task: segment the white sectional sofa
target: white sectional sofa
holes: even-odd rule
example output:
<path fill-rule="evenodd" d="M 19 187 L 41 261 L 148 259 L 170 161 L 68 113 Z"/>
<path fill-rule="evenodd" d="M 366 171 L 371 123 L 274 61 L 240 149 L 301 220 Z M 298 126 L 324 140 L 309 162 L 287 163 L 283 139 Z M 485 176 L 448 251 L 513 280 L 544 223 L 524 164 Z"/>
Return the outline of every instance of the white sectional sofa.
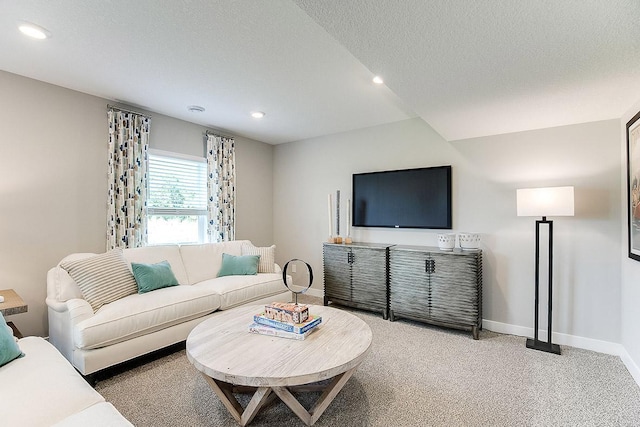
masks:
<path fill-rule="evenodd" d="M 282 283 L 282 273 L 280 268 L 272 259 L 267 268 L 270 272 L 251 275 L 233 275 L 218 277 L 222 264 L 223 254 L 239 256 L 263 251 L 270 248 L 255 248 L 248 240 L 198 245 L 176 245 L 154 246 L 123 250 L 125 262 L 152 264 L 167 260 L 179 285 L 164 288 L 141 294 L 131 294 L 104 305 L 95 311 L 91 304 L 84 298 L 79 286 L 61 265 L 66 266 L 70 262 L 97 256 L 93 254 L 73 254 L 66 257 L 47 273 L 47 297 L 49 328 L 49 340 L 71 363 L 82 375 L 89 375 L 108 367 L 185 340 L 190 332 L 197 324 L 211 316 L 216 310 L 224 310 L 248 303 L 266 303 L 274 301 L 291 301 L 291 294 Z M 263 256 L 261 266 L 269 259 Z"/>
<path fill-rule="evenodd" d="M 87 426 L 98 427 L 133 426 L 121 414 L 85 381 L 51 344 L 39 337 L 26 337 L 18 341 L 18 346 L 25 355 L 0 367 L 0 426 L 27 426 L 31 427 L 48 426 L 82 427 Z"/>

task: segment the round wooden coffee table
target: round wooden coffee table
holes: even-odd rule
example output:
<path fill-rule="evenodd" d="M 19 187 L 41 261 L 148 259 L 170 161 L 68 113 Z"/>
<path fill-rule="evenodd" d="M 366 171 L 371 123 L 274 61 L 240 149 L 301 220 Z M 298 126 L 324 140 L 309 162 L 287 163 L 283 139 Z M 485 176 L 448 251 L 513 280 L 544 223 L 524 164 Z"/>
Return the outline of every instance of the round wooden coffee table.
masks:
<path fill-rule="evenodd" d="M 202 374 L 225 406 L 240 425 L 248 425 L 261 408 L 277 396 L 307 425 L 313 425 L 353 374 L 368 352 L 372 341 L 372 331 L 365 322 L 348 312 L 323 306 L 310 306 L 310 314 L 322 316 L 322 324 L 302 341 L 248 333 L 248 326 L 252 323 L 253 315 L 263 311 L 264 306 L 244 306 L 228 311 L 223 311 L 195 327 L 186 340 L 186 351 L 188 359 Z M 325 390 L 311 410 L 307 412 L 290 391 L 315 391 L 319 389 Z M 242 391 L 255 391 L 246 408 L 242 408 L 232 392 L 239 391 L 238 386 L 242 386 Z"/>

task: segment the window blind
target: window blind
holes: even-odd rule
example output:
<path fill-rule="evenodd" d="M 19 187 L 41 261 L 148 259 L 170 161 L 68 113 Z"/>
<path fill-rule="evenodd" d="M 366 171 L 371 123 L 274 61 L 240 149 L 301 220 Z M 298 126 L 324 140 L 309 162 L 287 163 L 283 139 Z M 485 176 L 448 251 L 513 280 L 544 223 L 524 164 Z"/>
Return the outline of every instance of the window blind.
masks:
<path fill-rule="evenodd" d="M 207 170 L 206 160 L 201 161 L 160 155 L 149 153 L 149 166 L 148 213 L 163 215 L 207 215 L 207 188 L 206 184 Z"/>

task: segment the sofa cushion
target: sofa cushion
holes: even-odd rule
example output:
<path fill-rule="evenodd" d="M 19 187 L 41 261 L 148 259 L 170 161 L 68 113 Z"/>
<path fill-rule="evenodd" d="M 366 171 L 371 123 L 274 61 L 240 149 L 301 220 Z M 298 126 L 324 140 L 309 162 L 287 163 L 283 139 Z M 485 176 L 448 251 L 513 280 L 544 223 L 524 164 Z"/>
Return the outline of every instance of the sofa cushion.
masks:
<path fill-rule="evenodd" d="M 222 253 L 238 256 L 242 255 L 241 248 L 243 243 L 251 243 L 246 240 L 194 245 L 184 245 L 180 246 L 180 250 L 184 266 L 188 276 L 188 283 L 192 285 L 205 280 L 216 278 L 222 265 Z"/>
<path fill-rule="evenodd" d="M 98 310 L 101 306 L 137 292 L 137 284 L 123 256 L 121 249 L 116 249 L 88 258 L 72 261 L 65 261 L 61 265 L 69 274 L 78 285 L 85 300 L 90 304 L 94 311 Z"/>
<path fill-rule="evenodd" d="M 138 293 L 144 293 L 170 286 L 175 286 L 179 284 L 173 273 L 170 264 L 166 260 L 156 264 L 132 263 L 132 270 L 138 286 Z"/>
<path fill-rule="evenodd" d="M 60 422 L 53 425 L 52 427 L 84 427 L 88 426 L 95 427 L 104 427 L 127 426 L 133 427 L 133 424 L 124 418 L 111 403 L 103 402 L 94 405 L 84 410 L 70 416 Z"/>
<path fill-rule="evenodd" d="M 258 266 L 258 273 L 275 273 L 275 245 L 268 247 L 257 247 L 250 244 L 242 244 L 242 255 L 260 255 L 260 260 Z"/>
<path fill-rule="evenodd" d="M 7 365 L 0 367 L 0 424 L 8 426 L 49 426 L 104 400 L 76 371 L 72 366 L 50 343 L 39 337 L 27 337 L 19 340 L 19 344 L 25 355 Z"/>
<path fill-rule="evenodd" d="M 220 307 L 220 296 L 205 289 L 186 285 L 181 285 L 156 290 L 148 293 L 131 295 L 104 306 L 91 317 L 79 322 L 74 329 L 73 334 L 74 346 L 81 349 L 90 349 L 103 347 L 144 335 L 187 321 L 209 314 Z"/>
<path fill-rule="evenodd" d="M 282 281 L 282 275 L 275 273 L 261 273 L 256 275 L 242 276 L 227 276 L 201 282 L 192 286 L 196 288 L 201 288 L 207 292 L 217 293 L 220 297 L 220 309 L 223 310 L 281 293 L 287 291 Z"/>
<path fill-rule="evenodd" d="M 14 338 L 12 330 L 7 324 L 2 314 L 0 312 L 0 367 L 24 355 L 23 354 Z"/>
<path fill-rule="evenodd" d="M 159 245 L 155 246 L 150 246 L 135 248 L 124 249 L 123 254 L 126 260 L 130 263 L 144 263 L 151 264 L 166 260 L 170 264 L 171 269 L 179 284 L 189 284 L 189 280 L 183 264 L 182 258 L 179 245 Z"/>
<path fill-rule="evenodd" d="M 222 254 L 222 264 L 219 272 L 218 273 L 218 277 L 222 277 L 232 275 L 256 275 L 258 272 L 258 264 L 260 259 L 260 255 L 254 255 L 236 256 L 225 253 Z"/>

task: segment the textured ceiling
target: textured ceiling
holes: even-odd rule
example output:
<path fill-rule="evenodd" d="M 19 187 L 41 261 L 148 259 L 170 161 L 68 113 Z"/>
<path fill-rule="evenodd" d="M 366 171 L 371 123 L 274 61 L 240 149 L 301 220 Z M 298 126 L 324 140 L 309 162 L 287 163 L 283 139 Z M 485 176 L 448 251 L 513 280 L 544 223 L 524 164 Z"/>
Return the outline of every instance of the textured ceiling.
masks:
<path fill-rule="evenodd" d="M 388 88 L 372 86 L 369 71 L 291 1 L 130 0 L 0 0 L 0 69 L 204 125 L 269 143 L 281 143 L 416 117 Z M 19 19 L 29 21 L 47 28 L 54 37 L 44 41 L 28 39 L 16 30 Z M 195 114 L 187 111 L 187 105 L 205 106 L 205 113 Z M 263 120 L 255 120 L 249 116 L 255 110 L 267 112 Z"/>
<path fill-rule="evenodd" d="M 640 0 L 522 1 L 502 0 L 347 0 L 85 0 L 0 0 L 0 69 L 254 139 L 275 144 L 403 120 L 419 115 L 447 140 L 452 140 L 621 117 L 640 97 Z M 17 21 L 32 21 L 50 30 L 54 37 L 44 41 L 28 40 L 17 31 Z M 371 76 L 379 73 L 385 77 L 385 86 L 372 85 Z M 249 111 L 262 110 L 268 115 L 262 120 L 251 119 Z M 198 115 L 187 111 L 187 106 L 197 104 L 207 109 Z"/>
<path fill-rule="evenodd" d="M 384 75 L 386 85 L 447 140 L 453 140 L 607 119 L 618 118 L 640 98 L 640 0 L 549 0 L 545 1 L 491 0 L 413 0 L 391 1 L 369 0 L 295 0 L 300 6 L 370 70 Z"/>

